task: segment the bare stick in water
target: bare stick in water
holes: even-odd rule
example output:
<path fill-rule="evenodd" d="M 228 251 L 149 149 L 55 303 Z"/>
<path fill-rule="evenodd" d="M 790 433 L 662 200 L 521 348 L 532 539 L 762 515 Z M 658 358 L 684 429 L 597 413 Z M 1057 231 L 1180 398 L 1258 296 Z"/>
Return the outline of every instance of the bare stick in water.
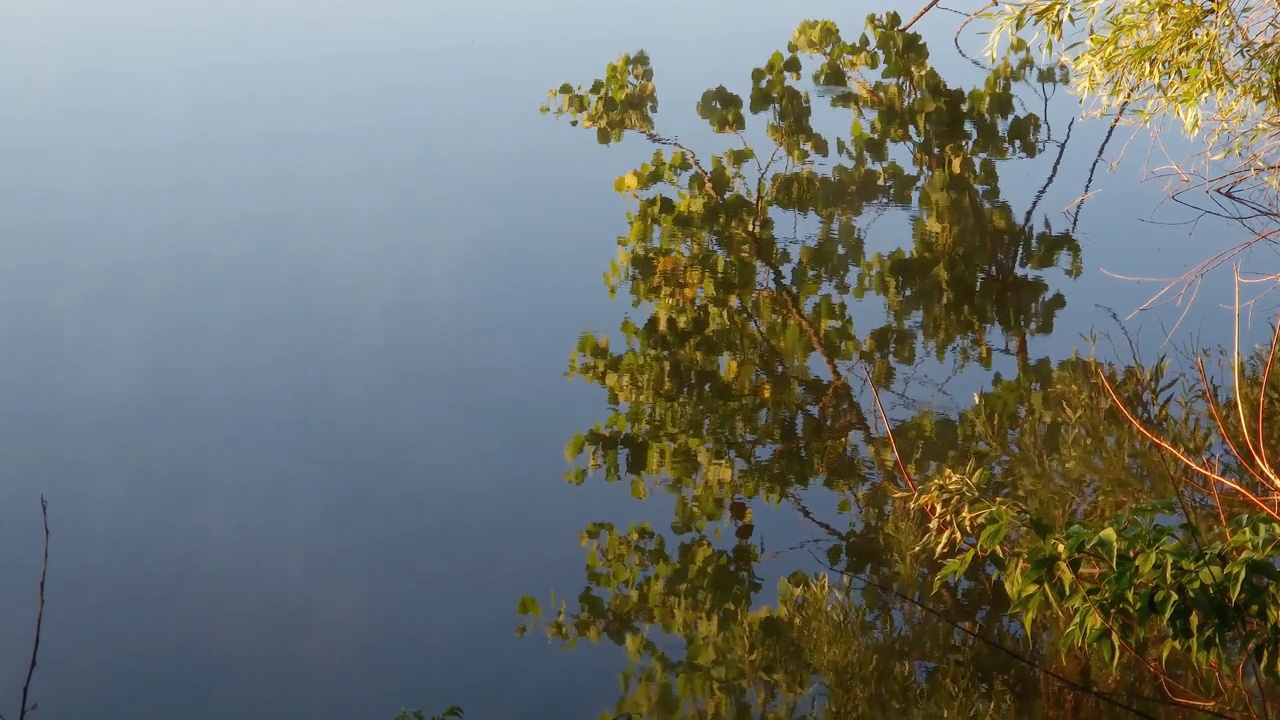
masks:
<path fill-rule="evenodd" d="M 927 4 L 913 17 L 904 25 L 899 30 L 902 32 L 907 32 L 919 20 L 932 9 L 939 4 L 940 0 L 932 0 Z"/>
<path fill-rule="evenodd" d="M 18 716 L 19 720 L 24 720 L 29 709 L 28 704 L 28 694 L 33 675 L 37 665 L 37 660 L 40 643 L 43 614 L 45 603 L 44 590 L 48 564 L 49 530 L 47 519 L 47 500 L 41 495 L 41 505 L 44 534 L 44 547 L 41 574 L 39 582 L 39 600 L 34 641 L 30 662 L 22 692 L 20 712 Z"/>

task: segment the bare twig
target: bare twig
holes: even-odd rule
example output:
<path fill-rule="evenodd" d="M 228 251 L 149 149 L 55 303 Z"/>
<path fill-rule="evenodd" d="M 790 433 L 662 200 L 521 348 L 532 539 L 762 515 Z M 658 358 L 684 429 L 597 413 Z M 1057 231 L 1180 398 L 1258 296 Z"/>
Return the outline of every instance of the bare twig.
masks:
<path fill-rule="evenodd" d="M 864 366 L 864 371 L 871 393 L 884 425 L 885 431 L 902 478 L 908 490 L 915 496 L 918 492 L 909 472 L 903 461 L 898 449 L 889 420 L 869 370 Z"/>
<path fill-rule="evenodd" d="M 1194 460 L 1185 453 L 1147 428 L 1132 414 L 1113 388 L 1111 384 L 1099 369 L 1098 374 L 1104 388 L 1110 396 L 1116 407 L 1124 416 L 1127 422 L 1142 435 L 1177 459 L 1185 468 L 1203 476 L 1211 482 L 1219 483 L 1235 491 L 1275 520 L 1280 522 L 1280 513 L 1272 509 L 1260 498 L 1238 483 Z"/>
<path fill-rule="evenodd" d="M 29 709 L 28 698 L 30 686 L 37 663 L 45 601 L 44 593 L 48 562 L 49 530 L 47 519 L 47 500 L 41 495 L 41 506 L 44 535 L 44 545 L 41 572 L 39 583 L 39 595 L 35 634 L 29 667 L 22 690 L 21 705 L 18 716 L 19 720 L 24 720 Z"/>
<path fill-rule="evenodd" d="M 902 32 L 908 32 L 912 26 L 933 8 L 939 4 L 940 0 L 930 0 L 930 2 L 926 5 L 913 17 L 904 25 L 898 29 Z"/>

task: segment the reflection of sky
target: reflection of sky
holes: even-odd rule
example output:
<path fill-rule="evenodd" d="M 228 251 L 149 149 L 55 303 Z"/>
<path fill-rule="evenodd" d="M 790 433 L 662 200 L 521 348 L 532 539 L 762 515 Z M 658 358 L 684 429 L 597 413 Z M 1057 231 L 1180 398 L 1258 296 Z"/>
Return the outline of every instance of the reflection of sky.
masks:
<path fill-rule="evenodd" d="M 798 10 L 767 2 L 651 2 L 640 6 L 580 0 L 538 2 L 284 2 L 100 4 L 43 0 L 0 9 L 0 230 L 6 262 L 0 263 L 0 455 L 9 477 L 0 487 L 0 574 L 34 580 L 37 493 L 50 495 L 54 540 L 44 652 L 35 689 L 46 717 L 256 717 L 293 711 L 318 717 L 387 716 L 400 705 L 463 702 L 475 717 L 587 716 L 613 697 L 614 674 L 588 652 L 568 657 L 511 635 L 516 597 L 555 588 L 572 597 L 581 581 L 577 531 L 590 519 L 634 517 L 636 508 L 595 489 L 567 489 L 560 480 L 563 440 L 601 414 L 597 396 L 560 378 L 575 336 L 586 328 L 607 328 L 620 306 L 607 304 L 598 279 L 613 251 L 623 206 L 610 192 L 612 177 L 650 153 L 639 145 L 607 150 L 534 112 L 546 88 L 565 79 L 588 79 L 619 52 L 644 46 L 655 59 L 666 127 L 692 141 L 705 137 L 688 112 L 703 87 L 742 82 L 806 14 L 861 23 L 846 3 L 822 2 Z M 1123 185 L 1115 176 L 1091 203 L 1082 288 L 1124 311 L 1146 295 L 1097 271 L 1182 270 L 1204 247 L 1137 222 L 1158 195 Z M 0 703 L 14 704 L 30 630 L 31 587 L 15 580 L 0 587 Z M 1080 182 L 1093 148 L 1072 153 L 1060 182 Z M 1018 208 L 1043 176 L 1043 168 L 1006 188 Z M 1085 303 L 1064 311 L 1063 331 L 1098 321 Z"/>

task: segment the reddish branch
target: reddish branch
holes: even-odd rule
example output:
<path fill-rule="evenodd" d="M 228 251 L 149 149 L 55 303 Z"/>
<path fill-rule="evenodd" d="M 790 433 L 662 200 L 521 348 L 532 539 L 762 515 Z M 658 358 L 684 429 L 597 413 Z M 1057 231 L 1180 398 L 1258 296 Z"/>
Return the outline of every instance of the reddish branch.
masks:
<path fill-rule="evenodd" d="M 930 2 L 926 5 L 913 17 L 904 25 L 900 29 L 901 32 L 907 32 L 919 20 L 932 9 L 939 4 L 940 0 L 930 0 Z"/>

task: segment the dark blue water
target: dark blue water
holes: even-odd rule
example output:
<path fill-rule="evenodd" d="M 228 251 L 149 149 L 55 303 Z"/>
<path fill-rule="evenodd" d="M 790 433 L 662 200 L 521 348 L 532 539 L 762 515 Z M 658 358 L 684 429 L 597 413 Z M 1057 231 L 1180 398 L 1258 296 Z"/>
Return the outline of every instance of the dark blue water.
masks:
<path fill-rule="evenodd" d="M 571 654 L 512 633 L 519 595 L 574 594 L 582 581 L 577 532 L 590 519 L 628 520 L 643 511 L 609 488 L 571 488 L 562 481 L 564 441 L 602 415 L 598 394 L 561 377 L 578 332 L 611 327 L 621 312 L 599 284 L 626 206 L 611 191 L 613 177 L 650 153 L 641 144 L 602 150 L 587 136 L 536 114 L 545 89 L 566 79 L 588 79 L 621 51 L 644 47 L 654 56 L 668 127 L 699 138 L 691 105 L 704 87 L 744 80 L 805 16 L 828 16 L 854 28 L 871 9 L 824 1 L 800 9 L 760 2 L 615 4 L 589 0 L 442 2 L 265 2 L 101 4 L 44 0 L 0 8 L 0 605 L 0 711 L 13 718 L 28 657 L 39 563 L 39 494 L 48 496 L 53 534 L 44 643 L 33 692 L 43 718 L 390 718 L 401 706 L 465 705 L 469 718 L 589 717 L 612 701 L 619 654 L 589 647 Z M 1160 188 L 1139 185 L 1141 158 L 1104 179 L 1083 223 L 1086 272 L 1045 351 L 1061 352 L 1104 317 L 1095 303 L 1128 313 L 1155 290 L 1100 273 L 1175 274 L 1229 243 L 1226 236 L 1188 241 L 1186 229 L 1144 224 Z M 1081 185 L 1104 126 L 1080 126 L 1079 156 L 1068 157 L 1060 191 L 1040 209 L 1056 217 Z M 1224 336 L 1221 283 L 1188 318 L 1212 340 Z M 955 16 L 940 14 L 923 24 L 948 49 Z M 1016 204 L 1035 190 L 1006 183 Z M 954 56 L 939 65 L 967 72 Z"/>

